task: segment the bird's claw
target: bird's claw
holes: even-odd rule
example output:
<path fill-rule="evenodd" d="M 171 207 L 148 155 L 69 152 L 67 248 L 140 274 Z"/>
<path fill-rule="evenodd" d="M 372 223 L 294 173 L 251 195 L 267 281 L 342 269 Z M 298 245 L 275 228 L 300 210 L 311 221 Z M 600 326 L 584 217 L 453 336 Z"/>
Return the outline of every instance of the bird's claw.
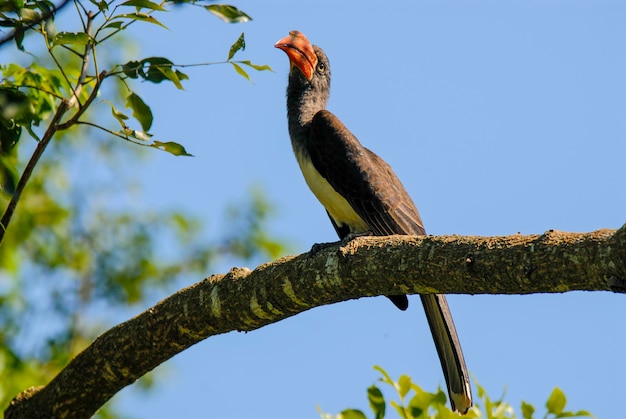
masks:
<path fill-rule="evenodd" d="M 370 231 L 365 231 L 367 232 L 354 233 L 350 233 L 345 236 L 341 241 L 342 245 L 346 245 L 347 244 L 351 241 L 359 237 L 370 236 L 374 234 Z"/>
<path fill-rule="evenodd" d="M 314 243 L 309 252 L 312 256 L 327 248 L 337 244 L 339 242 L 329 242 L 325 243 Z"/>

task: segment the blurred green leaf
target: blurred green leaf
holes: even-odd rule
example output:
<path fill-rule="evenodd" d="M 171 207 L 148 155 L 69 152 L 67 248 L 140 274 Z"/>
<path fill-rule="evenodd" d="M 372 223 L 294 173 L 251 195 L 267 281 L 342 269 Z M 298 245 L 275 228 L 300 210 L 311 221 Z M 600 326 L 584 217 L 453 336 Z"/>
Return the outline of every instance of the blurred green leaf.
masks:
<path fill-rule="evenodd" d="M 16 22 L 16 24 L 14 30 L 14 38 L 16 45 L 19 50 L 24 51 L 23 42 L 25 33 L 25 29 L 21 22 Z"/>
<path fill-rule="evenodd" d="M 273 69 L 268 65 L 257 65 L 252 63 L 248 60 L 243 60 L 245 61 L 238 61 L 236 62 L 250 67 L 258 71 L 272 71 L 273 73 Z"/>
<path fill-rule="evenodd" d="M 153 135 L 149 133 L 131 129 L 130 128 L 126 128 L 123 130 L 123 134 L 132 138 L 139 140 L 143 142 L 151 141 L 151 139 Z M 156 148 L 155 144 L 150 144 L 148 145 L 153 146 Z"/>
<path fill-rule="evenodd" d="M 19 9 L 19 14 L 22 20 L 26 22 L 36 22 L 40 20 L 41 19 L 41 15 L 36 11 L 28 8 L 22 7 L 24 8 Z"/>
<path fill-rule="evenodd" d="M 229 5 L 208 5 L 203 7 L 223 21 L 227 23 L 241 23 L 246 22 L 252 20 L 252 18 L 242 11 L 233 6 Z"/>
<path fill-rule="evenodd" d="M 588 411 L 584 410 L 579 410 L 573 415 L 576 417 L 594 417 L 594 415 Z"/>
<path fill-rule="evenodd" d="M 126 128 L 127 126 L 125 122 L 125 121 L 129 119 L 129 117 L 123 113 L 117 110 L 114 105 L 110 102 L 108 102 L 111 107 L 112 114 L 114 118 L 118 121 L 123 128 Z"/>
<path fill-rule="evenodd" d="M 240 66 L 234 62 L 230 62 L 231 64 L 234 68 L 236 72 L 245 78 L 250 81 L 251 80 L 249 76 L 245 70 Z"/>
<path fill-rule="evenodd" d="M 171 67 L 163 66 L 155 66 L 156 70 L 162 74 L 165 78 L 169 80 L 179 89 L 184 90 L 181 82 L 181 78 L 178 76 L 183 73 L 177 71 L 173 71 Z"/>
<path fill-rule="evenodd" d="M 132 109 L 132 113 L 133 117 L 139 121 L 144 131 L 148 131 L 151 127 L 153 120 L 153 115 L 150 108 L 139 96 L 134 93 L 132 93 L 127 96 L 126 101 L 126 107 Z"/>
<path fill-rule="evenodd" d="M 59 32 L 53 37 L 51 41 L 52 45 L 72 45 L 83 46 L 87 44 L 90 40 L 89 35 L 83 32 Z"/>
<path fill-rule="evenodd" d="M 401 375 L 398 381 L 398 392 L 400 396 L 402 399 L 407 395 L 411 388 L 411 378 L 406 375 Z"/>
<path fill-rule="evenodd" d="M 120 5 L 123 6 L 133 6 L 138 8 L 139 9 L 143 8 L 152 10 L 161 11 L 168 11 L 158 4 L 148 0 L 127 0 Z"/>
<path fill-rule="evenodd" d="M 121 66 L 123 72 L 127 77 L 132 78 L 139 78 L 140 74 L 140 70 L 142 70 L 143 62 L 133 60 L 126 63 Z"/>
<path fill-rule="evenodd" d="M 244 33 L 242 32 L 239 38 L 234 42 L 230 48 L 227 60 L 231 60 L 236 53 L 240 50 L 245 50 L 245 42 Z"/>
<path fill-rule="evenodd" d="M 372 384 L 367 390 L 367 394 L 369 403 L 371 408 L 375 415 L 375 419 L 380 419 L 384 418 L 385 414 L 386 405 L 384 397 L 380 389 Z"/>
<path fill-rule="evenodd" d="M 127 77 L 134 78 L 140 77 L 148 81 L 158 84 L 165 80 L 169 80 L 178 88 L 182 90 L 183 88 L 181 81 L 189 78 L 187 75 L 177 70 L 172 69 L 174 65 L 169 59 L 162 57 L 150 57 L 139 61 L 130 61 L 122 65 L 122 70 Z"/>
<path fill-rule="evenodd" d="M 337 416 L 337 419 L 367 419 L 367 418 L 364 413 L 359 410 L 353 409 L 347 409 L 343 411 Z"/>
<path fill-rule="evenodd" d="M 380 380 L 385 383 L 390 384 L 395 388 L 395 384 L 394 382 L 388 374 L 382 367 L 375 365 L 373 368 L 377 371 L 381 373 L 383 376 L 384 377 Z"/>
<path fill-rule="evenodd" d="M 175 142 L 161 142 L 154 140 L 154 147 L 168 152 L 176 156 L 194 156 L 188 153 L 183 146 Z"/>
<path fill-rule="evenodd" d="M 103 26 L 103 29 L 109 29 L 107 28 L 115 29 L 119 29 L 122 27 L 123 23 L 124 22 L 117 20 L 119 21 L 113 21 Z"/>
<path fill-rule="evenodd" d="M 11 129 L 17 126 L 25 124 L 30 124 L 35 118 L 29 97 L 24 93 L 13 87 L 4 87 L 0 86 L 0 124 L 8 129 Z M 0 138 L 3 151 L 13 147 L 16 143 L 17 139 L 11 140 L 5 137 Z"/>
<path fill-rule="evenodd" d="M 524 401 L 522 401 L 521 406 L 521 410 L 523 419 L 533 419 L 533 415 L 535 411 L 535 410 L 534 406 Z"/>
<path fill-rule="evenodd" d="M 100 12 L 103 12 L 108 10 L 108 4 L 106 0 L 90 0 L 91 3 L 97 6 Z"/>
<path fill-rule="evenodd" d="M 563 392 L 557 387 L 555 387 L 548 399 L 546 403 L 546 406 L 548 413 L 558 415 L 562 413 L 564 408 L 566 404 L 566 398 Z"/>
<path fill-rule="evenodd" d="M 154 24 L 162 27 L 166 29 L 168 29 L 165 25 L 152 16 L 144 13 L 142 13 L 136 12 L 138 13 L 134 13 L 118 15 L 117 17 L 124 18 L 126 18 L 137 21 L 142 21 Z"/>

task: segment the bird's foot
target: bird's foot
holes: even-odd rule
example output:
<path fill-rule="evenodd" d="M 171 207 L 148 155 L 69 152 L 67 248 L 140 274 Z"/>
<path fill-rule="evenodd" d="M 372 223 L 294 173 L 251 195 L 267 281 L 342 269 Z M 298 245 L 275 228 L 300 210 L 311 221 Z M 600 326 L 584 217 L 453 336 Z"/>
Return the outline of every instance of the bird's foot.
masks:
<path fill-rule="evenodd" d="M 374 234 L 370 231 L 366 231 L 364 232 L 356 233 L 352 233 L 352 232 L 346 235 L 341 241 L 342 245 L 345 245 L 351 241 L 359 237 L 370 236 Z"/>
<path fill-rule="evenodd" d="M 347 234 L 344 238 L 337 242 L 315 243 L 310 249 L 309 253 L 315 254 L 329 247 L 339 244 L 342 246 L 344 246 L 354 239 L 358 237 L 367 236 L 372 236 L 373 234 L 370 230 L 365 232 L 357 233 L 351 233 Z"/>
<path fill-rule="evenodd" d="M 312 256 L 327 248 L 337 244 L 339 242 L 329 242 L 325 243 L 314 243 L 309 252 Z"/>

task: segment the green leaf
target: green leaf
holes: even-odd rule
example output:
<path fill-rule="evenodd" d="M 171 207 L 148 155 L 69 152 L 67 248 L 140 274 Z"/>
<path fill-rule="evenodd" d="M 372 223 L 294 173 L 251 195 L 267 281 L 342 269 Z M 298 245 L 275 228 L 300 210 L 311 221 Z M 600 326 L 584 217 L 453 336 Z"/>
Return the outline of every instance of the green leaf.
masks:
<path fill-rule="evenodd" d="M 71 33 L 73 32 L 59 32 L 53 37 L 51 41 L 53 45 L 78 45 L 83 46 L 87 44 L 90 40 L 89 35 L 83 32 Z"/>
<path fill-rule="evenodd" d="M 14 39 L 17 47 L 20 51 L 24 51 L 23 43 L 25 31 L 23 26 L 20 21 L 20 23 L 16 25 L 14 31 Z"/>
<path fill-rule="evenodd" d="M 44 30 L 48 39 L 52 39 L 56 34 L 57 33 L 56 28 L 54 24 L 54 20 L 52 19 L 46 19 L 44 23 Z"/>
<path fill-rule="evenodd" d="M 407 414 L 407 413 L 404 406 L 399 404 L 398 403 L 394 401 L 390 401 L 390 405 L 395 409 L 399 417 L 403 419 L 408 419 Z"/>
<path fill-rule="evenodd" d="M 170 80 L 178 88 L 182 90 L 183 88 L 181 80 L 189 79 L 187 75 L 177 70 L 173 70 L 173 63 L 168 59 L 161 57 L 152 57 L 141 60 L 141 62 L 131 61 L 121 66 L 125 75 L 132 78 L 140 77 L 148 81 L 155 83 L 159 83 L 165 80 Z M 148 65 L 147 72 L 145 69 L 146 63 Z"/>
<path fill-rule="evenodd" d="M 144 131 L 148 131 L 152 125 L 153 119 L 153 115 L 149 106 L 137 95 L 133 91 L 126 99 L 126 107 L 131 108 L 133 112 L 132 114 L 140 123 Z"/>
<path fill-rule="evenodd" d="M 408 408 L 410 413 L 412 417 L 419 417 L 423 412 L 428 411 L 430 406 L 434 406 L 440 402 L 437 394 L 427 392 L 416 386 L 412 388 L 416 389 L 416 395 L 412 397 L 408 404 Z M 445 396 L 443 402 L 445 405 Z"/>
<path fill-rule="evenodd" d="M 363 412 L 359 410 L 353 409 L 347 409 L 343 411 L 338 415 L 338 419 L 367 419 L 367 418 Z"/>
<path fill-rule="evenodd" d="M 395 384 L 386 371 L 381 367 L 376 365 L 376 366 L 372 367 L 377 371 L 379 372 L 383 375 L 383 379 L 382 377 L 381 381 L 392 385 L 395 389 Z"/>
<path fill-rule="evenodd" d="M 173 142 L 161 142 L 155 140 L 153 147 L 166 151 L 176 156 L 194 156 L 188 153 L 183 146 L 177 143 Z"/>
<path fill-rule="evenodd" d="M 113 21 L 103 26 L 103 29 L 107 29 L 110 28 L 115 29 L 119 29 L 122 27 L 123 23 L 122 21 Z"/>
<path fill-rule="evenodd" d="M 244 33 L 242 32 L 239 38 L 234 42 L 230 48 L 227 61 L 230 61 L 236 53 L 240 50 L 245 50 L 245 42 Z"/>
<path fill-rule="evenodd" d="M 107 11 L 108 9 L 108 4 L 106 0 L 99 0 L 101 1 L 94 0 L 90 0 L 91 3 L 98 7 L 99 11 L 102 12 Z"/>
<path fill-rule="evenodd" d="M 561 414 L 566 404 L 566 398 L 564 393 L 557 387 L 555 387 L 548 399 L 546 403 L 546 407 L 549 413 L 557 415 Z"/>
<path fill-rule="evenodd" d="M 0 125 L 11 127 L 16 124 L 21 125 L 30 125 L 33 121 L 33 110 L 28 96 L 16 88 L 12 87 L 6 87 L 0 86 Z M 6 152 L 6 148 L 5 138 L 0 138 L 2 147 Z"/>
<path fill-rule="evenodd" d="M 127 135 L 128 135 L 138 140 L 143 141 L 150 141 L 153 136 L 152 134 L 145 132 L 129 129 L 126 130 Z"/>
<path fill-rule="evenodd" d="M 370 406 L 375 415 L 375 419 L 380 419 L 384 418 L 385 414 L 386 405 L 384 397 L 380 389 L 373 385 L 367 389 L 367 393 Z"/>
<path fill-rule="evenodd" d="M 530 404 L 523 401 L 522 400 L 521 407 L 522 415 L 523 419 L 533 419 L 533 415 L 535 411 L 535 410 L 534 406 Z"/>
<path fill-rule="evenodd" d="M 138 78 L 143 65 L 143 62 L 135 61 L 134 60 L 126 63 L 121 66 L 124 73 L 127 77 L 132 78 Z"/>
<path fill-rule="evenodd" d="M 236 62 L 250 67 L 258 71 L 270 71 L 274 72 L 272 68 L 268 65 L 259 65 L 253 64 L 248 60 L 244 60 L 246 61 L 238 61 Z"/>
<path fill-rule="evenodd" d="M 140 77 L 148 81 L 155 83 L 159 83 L 165 80 L 170 80 L 180 89 L 184 89 L 180 81 L 188 79 L 187 75 L 177 70 L 173 69 L 174 64 L 166 58 L 160 57 L 150 57 L 139 61 L 129 61 L 121 66 L 122 70 L 127 77 L 132 78 L 136 78 Z"/>
<path fill-rule="evenodd" d="M 233 6 L 229 5 L 208 5 L 203 7 L 223 21 L 227 23 L 241 23 L 246 22 L 252 20 L 250 16 Z"/>
<path fill-rule="evenodd" d="M 250 78 L 246 71 L 240 66 L 234 62 L 230 62 L 233 66 L 236 72 L 248 80 L 250 80 Z"/>
<path fill-rule="evenodd" d="M 123 129 L 127 129 L 127 125 L 124 121 L 128 120 L 129 118 L 128 116 L 121 112 L 117 110 L 113 104 L 107 101 L 111 107 L 112 114 L 115 119 L 119 122 Z"/>
<path fill-rule="evenodd" d="M 131 19 L 137 21 L 142 21 L 158 25 L 166 29 L 168 29 L 168 28 L 156 19 L 150 15 L 143 13 L 132 13 L 128 14 L 123 14 L 116 17 L 118 17 Z"/>
<path fill-rule="evenodd" d="M 19 14 L 22 20 L 26 22 L 38 22 L 40 19 L 40 14 L 34 10 L 27 8 L 23 8 L 19 9 Z"/>
<path fill-rule="evenodd" d="M 179 80 L 188 80 L 189 78 L 186 74 L 181 72 L 182 71 L 176 70 L 175 72 Z"/>
<path fill-rule="evenodd" d="M 178 72 L 173 71 L 171 67 L 167 67 L 157 66 L 156 69 L 157 70 L 165 76 L 165 78 L 169 80 L 179 89 L 184 90 L 184 89 L 181 83 L 180 77 L 178 76 Z"/>
<path fill-rule="evenodd" d="M 163 11 L 168 11 L 158 4 L 148 0 L 128 0 L 121 4 L 121 6 L 133 6 L 138 8 L 139 9 L 143 8 L 152 10 Z"/>
<path fill-rule="evenodd" d="M 405 375 L 401 375 L 398 381 L 398 393 L 403 400 L 406 395 L 407 395 L 411 388 L 411 379 L 409 376 Z"/>

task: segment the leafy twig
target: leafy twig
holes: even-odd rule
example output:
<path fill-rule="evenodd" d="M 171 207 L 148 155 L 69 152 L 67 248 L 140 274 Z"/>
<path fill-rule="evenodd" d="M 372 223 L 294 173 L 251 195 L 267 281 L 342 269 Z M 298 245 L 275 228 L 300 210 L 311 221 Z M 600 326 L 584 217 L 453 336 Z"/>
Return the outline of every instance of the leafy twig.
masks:
<path fill-rule="evenodd" d="M 70 1 L 68 0 L 62 0 L 58 5 L 51 9 L 47 12 L 41 14 L 39 18 L 30 22 L 21 29 L 22 32 L 28 29 L 30 29 L 39 24 L 52 17 Z M 0 39 L 0 47 L 14 39 L 18 35 L 18 31 L 19 30 L 15 29 Z"/>

